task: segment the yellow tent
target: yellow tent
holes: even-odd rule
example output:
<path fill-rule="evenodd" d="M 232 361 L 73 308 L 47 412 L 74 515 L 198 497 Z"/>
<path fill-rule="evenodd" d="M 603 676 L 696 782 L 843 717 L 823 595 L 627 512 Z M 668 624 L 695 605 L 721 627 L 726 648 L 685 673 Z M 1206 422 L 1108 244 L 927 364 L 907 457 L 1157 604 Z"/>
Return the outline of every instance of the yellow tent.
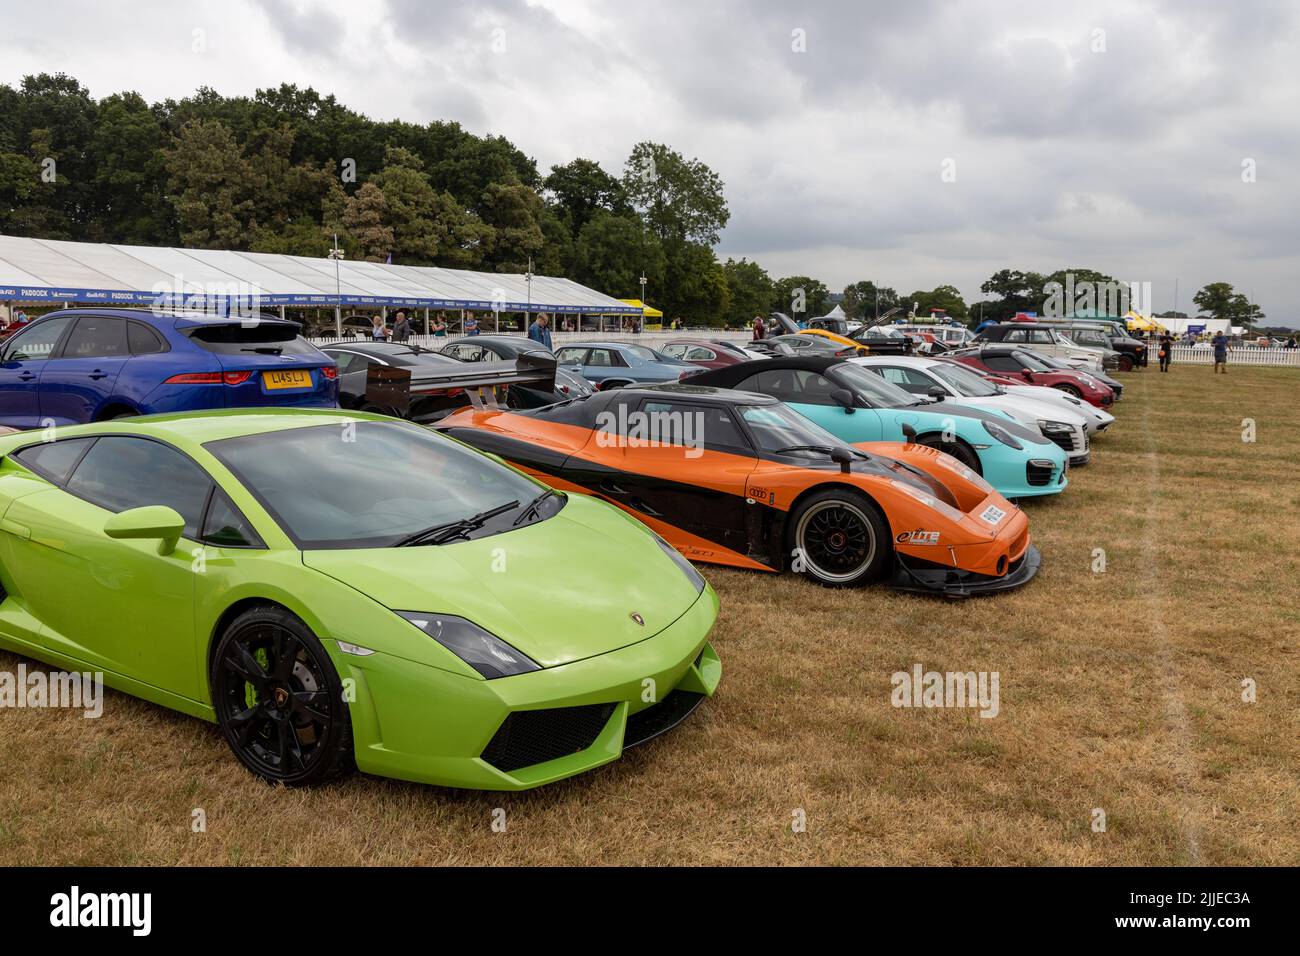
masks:
<path fill-rule="evenodd" d="M 634 308 L 642 309 L 645 319 L 662 319 L 663 315 L 662 311 L 649 306 L 638 299 L 620 299 L 619 301 Z"/>

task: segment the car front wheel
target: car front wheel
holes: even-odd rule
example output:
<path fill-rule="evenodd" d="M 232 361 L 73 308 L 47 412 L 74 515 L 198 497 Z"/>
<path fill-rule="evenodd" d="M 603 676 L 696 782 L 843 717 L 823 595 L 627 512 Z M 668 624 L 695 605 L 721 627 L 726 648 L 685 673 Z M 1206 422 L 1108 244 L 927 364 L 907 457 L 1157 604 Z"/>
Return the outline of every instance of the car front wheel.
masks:
<path fill-rule="evenodd" d="M 794 552 L 793 568 L 815 583 L 832 587 L 848 587 L 864 585 L 880 577 L 892 552 L 887 525 L 870 500 L 863 494 L 847 489 L 832 489 L 814 494 L 799 505 L 791 520 L 791 535 Z"/>
<path fill-rule="evenodd" d="M 350 719 L 339 676 L 319 640 L 301 620 L 283 608 L 263 605 L 243 612 L 226 628 L 215 651 L 212 678 L 212 694 L 218 722 L 235 756 L 252 772 L 267 781 L 295 787 L 321 784 L 354 768 Z"/>

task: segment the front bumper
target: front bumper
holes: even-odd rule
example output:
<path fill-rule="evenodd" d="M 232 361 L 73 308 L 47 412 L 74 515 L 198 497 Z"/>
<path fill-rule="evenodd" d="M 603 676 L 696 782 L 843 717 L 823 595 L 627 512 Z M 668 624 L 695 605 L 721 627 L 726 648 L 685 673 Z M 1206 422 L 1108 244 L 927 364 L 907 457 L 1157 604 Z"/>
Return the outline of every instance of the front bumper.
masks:
<path fill-rule="evenodd" d="M 489 681 L 473 679 L 386 654 L 363 657 L 332 655 L 355 681 L 355 699 L 350 706 L 358 770 L 372 774 L 444 786 L 492 790 L 524 790 L 576 775 L 617 759 L 626 748 L 673 727 L 718 687 L 722 664 L 707 638 L 718 613 L 718 597 L 708 586 L 693 605 L 674 622 L 654 636 L 615 651 L 534 672 Z M 547 758 L 529 764 L 529 754 Z"/>
<path fill-rule="evenodd" d="M 988 595 L 1017 589 L 1030 581 L 1037 573 L 1041 565 L 1041 552 L 1031 543 L 1020 558 L 1011 563 L 1005 575 L 991 576 L 897 556 L 891 585 L 894 589 L 906 592 L 928 594 L 954 599 Z"/>

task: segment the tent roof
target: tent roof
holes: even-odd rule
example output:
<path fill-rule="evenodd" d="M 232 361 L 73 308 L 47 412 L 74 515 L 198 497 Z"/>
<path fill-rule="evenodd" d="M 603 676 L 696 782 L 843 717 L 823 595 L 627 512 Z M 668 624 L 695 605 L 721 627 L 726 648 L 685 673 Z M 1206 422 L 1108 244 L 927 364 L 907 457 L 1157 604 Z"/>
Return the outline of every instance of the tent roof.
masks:
<path fill-rule="evenodd" d="M 285 305 L 312 306 L 359 305 L 481 309 L 485 310 L 608 313 L 629 313 L 628 304 L 564 278 L 533 275 L 530 284 L 522 274 L 473 272 L 426 266 L 410 266 L 238 251 L 134 246 L 35 239 L 0 235 L 0 300 L 80 302 L 192 304 L 201 307 L 211 302 L 236 301 L 261 307 Z"/>
<path fill-rule="evenodd" d="M 662 318 L 663 312 L 653 307 L 648 306 L 638 299 L 620 299 L 619 301 L 636 309 L 640 309 L 646 318 Z"/>

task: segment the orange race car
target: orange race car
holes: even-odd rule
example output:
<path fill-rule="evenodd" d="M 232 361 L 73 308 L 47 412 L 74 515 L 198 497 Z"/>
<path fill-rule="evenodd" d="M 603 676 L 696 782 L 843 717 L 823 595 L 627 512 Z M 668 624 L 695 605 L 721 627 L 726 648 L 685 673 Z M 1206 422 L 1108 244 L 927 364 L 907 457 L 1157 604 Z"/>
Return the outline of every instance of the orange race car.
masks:
<path fill-rule="evenodd" d="M 887 577 L 894 588 L 957 597 L 1014 589 L 1032 579 L 1041 564 L 1038 550 L 1030 544 L 1027 517 L 968 467 L 936 449 L 915 444 L 886 442 L 849 446 L 771 397 L 684 384 L 621 389 L 531 410 L 463 409 L 438 422 L 438 430 L 504 459 L 556 489 L 596 496 L 636 516 L 691 560 L 769 571 L 791 568 L 826 586 L 854 586 Z"/>

